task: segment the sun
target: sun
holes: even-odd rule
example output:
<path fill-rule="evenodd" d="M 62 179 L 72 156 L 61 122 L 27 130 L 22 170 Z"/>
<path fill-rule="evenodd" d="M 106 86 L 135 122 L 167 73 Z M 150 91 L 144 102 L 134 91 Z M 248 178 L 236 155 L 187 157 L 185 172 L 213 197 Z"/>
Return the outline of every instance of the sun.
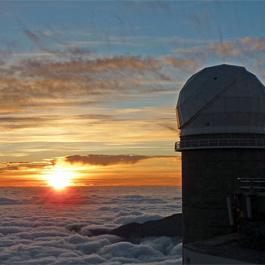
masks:
<path fill-rule="evenodd" d="M 47 177 L 48 185 L 52 187 L 57 190 L 61 190 L 69 186 L 71 186 L 72 182 L 73 179 L 75 175 L 73 170 L 70 168 L 59 165 L 57 165 L 53 167 L 53 169 L 45 176 Z"/>

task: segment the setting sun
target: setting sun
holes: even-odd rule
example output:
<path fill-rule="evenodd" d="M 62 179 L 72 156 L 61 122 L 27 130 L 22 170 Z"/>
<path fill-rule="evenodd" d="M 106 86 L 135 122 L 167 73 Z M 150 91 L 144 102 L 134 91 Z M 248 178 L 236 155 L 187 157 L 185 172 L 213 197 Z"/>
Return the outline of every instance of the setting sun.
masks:
<path fill-rule="evenodd" d="M 58 165 L 56 165 L 47 175 L 47 177 L 48 185 L 52 187 L 57 190 L 61 190 L 71 185 L 72 184 L 72 180 L 74 177 L 75 176 L 73 170 L 70 168 L 65 167 Z"/>

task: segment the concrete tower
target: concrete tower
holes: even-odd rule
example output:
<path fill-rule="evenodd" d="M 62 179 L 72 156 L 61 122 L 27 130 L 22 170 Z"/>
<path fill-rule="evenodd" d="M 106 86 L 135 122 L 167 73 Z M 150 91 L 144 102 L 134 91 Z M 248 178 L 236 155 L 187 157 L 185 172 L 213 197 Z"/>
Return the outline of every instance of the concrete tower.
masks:
<path fill-rule="evenodd" d="M 255 75 L 249 72 L 243 67 L 228 65 L 220 65 L 206 68 L 193 75 L 186 83 L 180 93 L 177 106 L 178 125 L 181 131 L 180 142 L 176 143 L 176 150 L 182 153 L 183 212 L 184 224 L 184 231 L 183 242 L 186 243 L 208 239 L 231 232 L 228 215 L 226 197 L 235 191 L 237 178 L 265 178 L 265 88 Z"/>

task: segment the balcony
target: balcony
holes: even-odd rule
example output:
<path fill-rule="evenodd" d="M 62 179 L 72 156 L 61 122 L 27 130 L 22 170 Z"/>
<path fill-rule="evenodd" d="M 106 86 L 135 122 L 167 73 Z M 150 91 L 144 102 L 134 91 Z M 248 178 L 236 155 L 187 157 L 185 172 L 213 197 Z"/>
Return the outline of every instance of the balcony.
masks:
<path fill-rule="evenodd" d="M 264 149 L 265 149 L 265 137 L 263 138 L 257 137 L 254 137 L 250 138 L 212 138 L 190 139 L 182 139 L 182 140 L 175 143 L 175 151 L 191 150 L 198 149 L 208 149 L 239 148 Z"/>

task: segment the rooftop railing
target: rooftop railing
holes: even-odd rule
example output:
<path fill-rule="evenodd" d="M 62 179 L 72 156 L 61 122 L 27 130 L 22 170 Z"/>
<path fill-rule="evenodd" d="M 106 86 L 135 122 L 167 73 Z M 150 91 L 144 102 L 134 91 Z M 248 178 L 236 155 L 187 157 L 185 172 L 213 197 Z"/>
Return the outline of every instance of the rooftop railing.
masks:
<path fill-rule="evenodd" d="M 259 137 L 255 138 L 254 137 L 252 138 L 214 138 L 192 139 L 182 139 L 182 140 L 175 143 L 175 150 L 178 151 L 186 150 L 201 149 L 206 149 L 227 148 L 250 148 L 261 149 L 265 149 L 265 137 L 264 139 Z"/>

